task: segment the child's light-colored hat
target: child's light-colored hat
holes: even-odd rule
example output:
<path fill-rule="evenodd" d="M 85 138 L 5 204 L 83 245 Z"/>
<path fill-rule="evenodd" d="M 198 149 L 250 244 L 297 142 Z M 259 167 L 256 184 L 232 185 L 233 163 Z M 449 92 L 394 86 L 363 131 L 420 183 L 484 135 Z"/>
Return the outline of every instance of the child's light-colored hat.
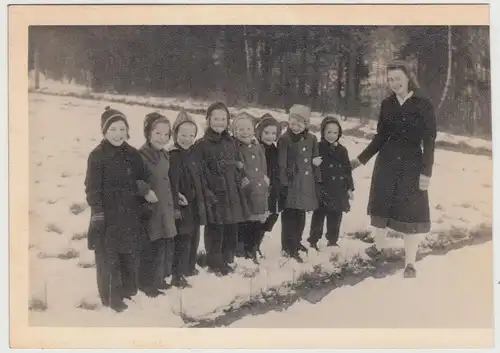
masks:
<path fill-rule="evenodd" d="M 311 109 L 305 105 L 295 104 L 290 108 L 289 112 L 289 116 L 292 117 L 297 117 L 302 119 L 306 125 L 310 125 Z"/>

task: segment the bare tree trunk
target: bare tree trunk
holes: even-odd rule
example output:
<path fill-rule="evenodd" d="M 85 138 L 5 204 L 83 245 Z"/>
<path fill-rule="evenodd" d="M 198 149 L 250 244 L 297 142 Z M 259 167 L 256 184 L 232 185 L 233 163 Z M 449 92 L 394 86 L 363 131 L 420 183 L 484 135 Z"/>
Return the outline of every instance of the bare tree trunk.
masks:
<path fill-rule="evenodd" d="M 248 42 L 248 34 L 246 26 L 243 26 L 244 36 L 245 51 L 246 65 L 246 79 L 247 101 L 252 103 L 253 99 L 252 80 L 251 63 L 251 59 L 249 47 Z"/>
<path fill-rule="evenodd" d="M 39 62 L 39 50 L 35 43 L 34 54 L 34 70 L 35 90 L 38 90 L 40 87 L 40 81 Z"/>
<path fill-rule="evenodd" d="M 446 98 L 449 87 L 451 80 L 452 55 L 452 30 L 451 26 L 448 26 L 448 65 L 446 82 L 445 83 L 439 104 L 436 110 L 436 115 L 438 114 Z"/>

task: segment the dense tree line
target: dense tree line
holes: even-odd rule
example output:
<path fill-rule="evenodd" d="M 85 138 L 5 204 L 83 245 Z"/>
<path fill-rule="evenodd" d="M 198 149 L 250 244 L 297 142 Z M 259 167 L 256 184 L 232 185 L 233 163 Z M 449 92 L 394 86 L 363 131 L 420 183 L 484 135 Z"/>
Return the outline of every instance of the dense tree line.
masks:
<path fill-rule="evenodd" d="M 239 106 L 253 105 L 288 109 L 292 103 L 308 103 L 314 110 L 326 113 L 334 112 L 349 116 L 376 117 L 379 103 L 387 94 L 384 68 L 389 61 L 396 58 L 408 59 L 414 67 L 419 83 L 435 104 L 440 129 L 455 132 L 486 136 L 491 134 L 489 27 L 476 26 L 416 26 L 412 27 L 392 26 L 105 26 L 37 26 L 30 28 L 29 49 L 29 68 L 42 72 L 48 77 L 55 79 L 67 78 L 89 86 L 94 92 L 113 91 L 118 93 L 217 99 L 223 99 L 228 105 Z"/>

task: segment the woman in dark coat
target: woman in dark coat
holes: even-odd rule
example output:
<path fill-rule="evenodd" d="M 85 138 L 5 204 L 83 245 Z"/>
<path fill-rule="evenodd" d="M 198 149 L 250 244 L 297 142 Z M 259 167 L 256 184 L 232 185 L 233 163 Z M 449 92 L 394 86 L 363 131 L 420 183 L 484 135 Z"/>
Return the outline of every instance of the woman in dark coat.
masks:
<path fill-rule="evenodd" d="M 149 176 L 138 151 L 127 143 L 129 125 L 123 113 L 108 107 L 101 117 L 101 129 L 105 139 L 89 154 L 85 183 L 86 198 L 91 210 L 91 218 L 88 234 L 88 248 L 95 251 L 98 291 L 103 305 L 108 306 L 118 312 L 125 310 L 127 306 L 122 299 L 132 297 L 137 293 L 138 285 L 138 266 L 140 241 L 144 236 L 144 229 L 140 220 L 141 204 L 145 197 L 149 200 L 153 200 L 154 196 L 145 183 Z M 140 180 L 143 186 L 137 187 Z"/>
<path fill-rule="evenodd" d="M 430 220 L 428 194 L 427 190 L 433 167 L 436 132 L 436 123 L 432 103 L 420 95 L 409 71 L 404 62 L 396 62 L 387 67 L 388 82 L 393 94 L 382 101 L 376 135 L 358 158 L 352 161 L 353 169 L 361 164 L 365 164 L 378 152 L 374 167 L 367 210 L 371 218 L 371 224 L 376 228 L 375 235 L 376 245 L 368 250 L 368 255 L 376 257 L 384 254 L 380 252 L 383 247 L 388 228 L 404 234 L 406 260 L 405 277 L 413 277 L 417 274 L 414 265 L 418 248 L 417 238 L 414 234 L 430 232 Z"/>
<path fill-rule="evenodd" d="M 196 260 L 200 237 L 200 225 L 206 225 L 206 215 L 203 194 L 203 189 L 200 177 L 200 166 L 193 151 L 193 146 L 197 133 L 197 125 L 185 110 L 181 110 L 173 126 L 173 135 L 174 145 L 169 151 L 171 164 L 170 175 L 175 208 L 180 211 L 180 218 L 176 220 L 178 234 L 175 240 L 175 250 L 173 267 L 172 284 L 179 287 L 190 286 L 185 278 L 196 274 Z"/>
<path fill-rule="evenodd" d="M 328 241 L 328 246 L 338 246 L 337 244 L 343 213 L 350 211 L 350 207 L 349 200 L 352 196 L 354 189 L 351 166 L 347 149 L 338 141 L 342 135 L 342 129 L 340 124 L 336 118 L 332 117 L 325 117 L 321 124 L 321 140 L 318 145 L 319 149 L 319 154 L 322 159 L 320 167 L 322 181 L 317 186 L 319 190 L 319 208 L 314 211 L 312 215 L 310 233 L 308 240 L 312 248 L 318 250 L 317 243 L 321 238 L 323 234 L 324 223 L 325 217 L 327 221 L 327 230 L 326 237 Z"/>
<path fill-rule="evenodd" d="M 308 251 L 301 243 L 302 236 L 305 226 L 305 218 L 306 212 L 315 210 L 318 206 L 316 185 L 321 179 L 319 167 L 314 161 L 319 155 L 317 137 L 308 131 L 311 111 L 308 107 L 301 105 L 295 105 L 290 108 L 288 130 L 278 139 L 278 161 L 280 173 L 280 204 L 283 209 L 282 216 L 282 249 L 285 256 L 290 256 L 299 262 L 303 262 L 298 250 Z"/>
<path fill-rule="evenodd" d="M 149 296 L 154 297 L 160 294 L 159 290 L 167 289 L 170 287 L 163 279 L 171 275 L 174 249 L 174 238 L 176 234 L 174 205 L 169 176 L 170 164 L 168 153 L 164 148 L 170 138 L 171 132 L 170 123 L 166 117 L 156 112 L 146 115 L 144 125 L 144 134 L 147 141 L 139 150 L 148 169 L 149 173 L 148 183 L 157 196 L 158 201 L 153 204 L 146 204 L 152 208 L 152 213 L 149 219 L 145 220 L 145 225 L 147 233 L 142 245 L 141 254 L 139 284 L 142 291 Z"/>
<path fill-rule="evenodd" d="M 242 181 L 245 176 L 242 163 L 237 152 L 235 141 L 228 131 L 230 114 L 226 106 L 221 101 L 213 104 L 208 108 L 206 117 L 208 126 L 203 137 L 198 140 L 194 147 L 201 166 L 201 178 L 204 191 L 204 197 L 207 222 L 205 229 L 205 245 L 207 252 L 207 263 L 210 269 L 219 274 L 226 275 L 232 270 L 229 264 L 233 262 L 237 241 L 238 223 L 246 220 L 250 215 L 249 209 L 244 197 L 242 189 Z"/>

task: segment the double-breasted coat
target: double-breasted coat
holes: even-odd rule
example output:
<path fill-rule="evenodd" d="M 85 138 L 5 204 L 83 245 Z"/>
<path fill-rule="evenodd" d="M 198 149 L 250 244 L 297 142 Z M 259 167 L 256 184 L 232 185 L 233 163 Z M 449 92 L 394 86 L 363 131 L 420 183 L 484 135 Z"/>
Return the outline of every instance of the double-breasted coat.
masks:
<path fill-rule="evenodd" d="M 104 213 L 104 234 L 100 234 L 100 230 L 90 226 L 88 236 L 88 247 L 93 250 L 97 247 L 103 247 L 108 254 L 113 256 L 119 253 L 137 253 L 140 246 L 141 239 L 144 235 L 144 228 L 140 220 L 141 204 L 144 196 L 149 190 L 145 188 L 139 188 L 137 184 L 138 179 L 144 182 L 149 178 L 149 174 L 138 151 L 125 142 L 119 147 L 113 146 L 108 140 L 104 140 L 89 154 L 85 183 L 86 199 L 91 209 L 92 214 Z"/>
<path fill-rule="evenodd" d="M 281 188 L 285 187 L 287 191 L 282 202 L 283 208 L 295 209 L 307 211 L 314 211 L 318 206 L 316 184 L 321 181 L 320 169 L 313 165 L 313 158 L 318 157 L 319 155 L 317 138 L 306 130 L 298 135 L 293 134 L 289 129 L 278 139 L 278 162 L 280 171 L 279 176 Z"/>
<path fill-rule="evenodd" d="M 201 178 L 204 195 L 207 224 L 222 225 L 239 223 L 248 219 L 250 215 L 249 208 L 245 199 L 241 186 L 242 180 L 245 175 L 235 142 L 226 129 L 220 135 L 208 127 L 203 137 L 198 140 L 195 144 L 195 151 L 197 160 L 200 161 Z"/>
<path fill-rule="evenodd" d="M 415 93 L 401 105 L 394 93 L 382 102 L 376 135 L 358 158 L 361 163 L 366 164 L 378 151 L 373 172 L 367 211 L 371 218 L 372 225 L 379 227 L 388 227 L 396 231 L 407 233 L 427 233 L 430 229 L 430 222 L 428 192 L 419 189 L 419 179 L 421 174 L 430 177 L 433 169 L 436 132 L 436 123 L 432 103 L 427 99 Z"/>
<path fill-rule="evenodd" d="M 338 143 L 332 144 L 325 140 L 321 140 L 318 145 L 319 147 L 319 154 L 322 158 L 322 163 L 320 166 L 322 182 L 317 186 L 320 188 L 319 197 L 320 206 L 328 211 L 337 211 L 346 212 L 350 211 L 348 191 L 354 191 L 354 185 L 352 175 L 352 169 L 347 149 L 342 144 Z"/>
<path fill-rule="evenodd" d="M 250 144 L 246 144 L 240 141 L 236 141 L 236 143 L 240 157 L 243 163 L 243 167 L 245 174 L 249 181 L 249 184 L 243 188 L 243 190 L 251 215 L 251 221 L 255 216 L 267 214 L 268 209 L 268 196 L 269 184 L 265 179 L 267 172 L 267 167 L 265 153 L 263 148 L 257 140 L 253 140 Z"/>
<path fill-rule="evenodd" d="M 177 233 L 174 214 L 174 205 L 169 174 L 170 164 L 167 151 L 163 149 L 159 150 L 155 149 L 150 143 L 145 143 L 139 150 L 149 171 L 149 177 L 147 182 L 155 193 L 159 201 L 154 204 L 144 204 L 152 208 L 152 214 L 146 222 L 147 233 L 151 242 L 159 239 L 174 238 Z"/>

